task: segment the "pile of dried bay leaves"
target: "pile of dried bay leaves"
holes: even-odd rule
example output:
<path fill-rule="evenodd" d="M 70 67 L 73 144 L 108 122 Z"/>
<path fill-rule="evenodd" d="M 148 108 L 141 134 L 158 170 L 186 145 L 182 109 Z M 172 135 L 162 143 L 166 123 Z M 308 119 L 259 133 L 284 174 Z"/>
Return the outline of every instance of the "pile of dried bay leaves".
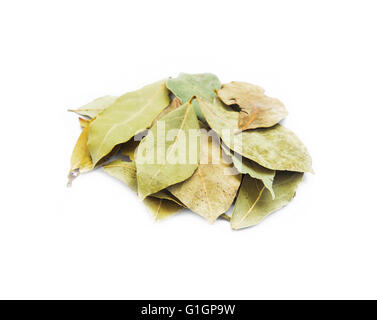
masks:
<path fill-rule="evenodd" d="M 84 117 L 79 119 L 82 130 L 71 157 L 70 181 L 80 173 L 102 166 L 107 173 L 121 180 L 138 194 L 157 220 L 168 217 L 186 208 L 213 222 L 220 217 L 227 219 L 234 230 L 257 224 L 269 214 L 285 205 L 292 200 L 305 172 L 312 172 L 311 158 L 306 148 L 293 132 L 278 123 L 287 116 L 287 108 L 277 99 L 268 97 L 261 87 L 243 82 L 233 82 L 222 85 L 214 74 L 181 74 L 176 78 L 171 78 L 148 85 L 136 91 L 127 93 L 119 97 L 103 96 L 76 110 L 71 110 Z M 234 202 L 234 208 L 230 218 L 226 213 Z"/>

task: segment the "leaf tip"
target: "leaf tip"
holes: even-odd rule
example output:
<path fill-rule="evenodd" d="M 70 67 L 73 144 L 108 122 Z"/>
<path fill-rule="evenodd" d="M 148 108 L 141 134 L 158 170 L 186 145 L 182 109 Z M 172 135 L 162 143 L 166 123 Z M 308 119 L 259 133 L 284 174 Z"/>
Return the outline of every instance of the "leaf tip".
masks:
<path fill-rule="evenodd" d="M 234 231 L 239 229 L 239 227 L 235 225 L 235 224 L 231 222 L 230 225 L 232 230 L 234 230 Z"/>
<path fill-rule="evenodd" d="M 80 173 L 79 169 L 73 169 L 72 171 L 71 169 L 68 175 L 68 178 L 67 187 L 72 187 L 72 184 L 73 180 L 77 178 L 80 174 Z"/>

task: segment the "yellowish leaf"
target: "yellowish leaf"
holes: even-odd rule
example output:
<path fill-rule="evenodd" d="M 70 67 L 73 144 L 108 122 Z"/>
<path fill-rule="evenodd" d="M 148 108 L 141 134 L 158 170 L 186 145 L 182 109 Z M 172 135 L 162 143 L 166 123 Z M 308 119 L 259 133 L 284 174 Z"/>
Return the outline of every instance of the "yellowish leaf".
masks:
<path fill-rule="evenodd" d="M 71 167 L 68 178 L 68 186 L 70 186 L 74 178 L 78 176 L 81 173 L 89 171 L 93 169 L 93 165 L 92 161 L 87 145 L 88 136 L 89 132 L 89 127 L 85 127 L 82 131 L 77 141 L 71 156 Z"/>

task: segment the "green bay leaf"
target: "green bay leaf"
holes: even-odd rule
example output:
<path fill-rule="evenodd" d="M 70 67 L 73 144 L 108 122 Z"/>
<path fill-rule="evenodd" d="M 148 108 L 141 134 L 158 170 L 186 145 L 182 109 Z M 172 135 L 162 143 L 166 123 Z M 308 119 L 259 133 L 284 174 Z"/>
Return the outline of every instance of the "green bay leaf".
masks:
<path fill-rule="evenodd" d="M 140 197 L 143 199 L 147 196 L 155 193 L 190 177 L 198 167 L 200 144 L 197 138 L 195 144 L 189 142 L 190 131 L 194 132 L 199 131 L 199 124 L 190 101 L 164 116 L 150 129 L 147 135 L 140 143 L 137 151 L 135 160 L 137 169 L 138 192 Z M 167 135 L 161 137 L 160 125 L 165 127 L 164 133 L 174 133 L 168 140 Z M 174 161 L 176 157 L 178 161 Z"/>
<path fill-rule="evenodd" d="M 136 134 L 148 128 L 156 117 L 169 103 L 169 94 L 164 81 L 160 81 L 144 87 L 136 91 L 128 93 L 118 98 L 112 105 L 107 108 L 96 117 L 90 125 L 88 146 L 94 165 L 105 156 L 110 153 L 113 148 L 117 145 L 128 141 Z"/>
<path fill-rule="evenodd" d="M 273 212 L 287 205 L 294 197 L 298 186 L 302 180 L 304 174 L 297 172 L 280 171 L 276 173 L 274 183 L 275 199 L 272 199 L 271 193 L 267 192 L 266 188 L 261 181 L 250 177 L 249 175 L 245 175 L 242 182 L 231 219 L 231 227 L 234 229 L 239 229 L 255 225 L 261 222 L 266 217 Z"/>
<path fill-rule="evenodd" d="M 167 87 L 183 104 L 189 101 L 193 97 L 200 97 L 206 100 L 211 101 L 216 97 L 215 89 L 220 89 L 221 84 L 218 78 L 214 75 L 209 73 L 197 74 L 191 74 L 181 73 L 177 78 L 169 79 L 167 81 Z M 194 100 L 193 103 L 196 113 L 201 120 L 205 120 L 199 108 L 196 100 Z"/>
<path fill-rule="evenodd" d="M 235 173 L 232 167 L 230 159 L 223 159 L 227 156 L 221 153 L 221 149 L 218 143 L 212 140 L 206 130 L 202 130 L 201 137 L 200 164 L 194 174 L 188 179 L 182 182 L 168 188 L 168 190 L 182 202 L 187 208 L 200 215 L 212 223 L 221 215 L 229 209 L 235 197 L 241 181 L 241 175 Z"/>
<path fill-rule="evenodd" d="M 311 158 L 305 146 L 292 131 L 278 124 L 270 128 L 263 128 L 238 132 L 238 112 L 225 107 L 218 98 L 212 102 L 208 102 L 203 99 L 198 98 L 198 102 L 202 112 L 211 128 L 219 134 L 226 146 L 234 151 L 266 168 L 273 170 L 284 170 L 302 172 L 313 172 Z"/>

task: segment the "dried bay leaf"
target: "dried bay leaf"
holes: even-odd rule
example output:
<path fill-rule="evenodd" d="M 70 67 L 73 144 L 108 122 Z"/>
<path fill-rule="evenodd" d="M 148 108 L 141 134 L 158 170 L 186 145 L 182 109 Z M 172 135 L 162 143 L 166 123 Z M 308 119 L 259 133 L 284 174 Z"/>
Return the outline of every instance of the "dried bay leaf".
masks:
<path fill-rule="evenodd" d="M 266 188 L 260 180 L 254 179 L 247 175 L 244 176 L 231 219 L 231 227 L 234 229 L 239 229 L 255 225 L 259 223 L 267 216 L 271 213 L 287 205 L 294 197 L 298 186 L 302 180 L 303 173 L 282 171 L 276 173 L 274 183 L 275 199 L 272 199 L 271 193 L 266 191 Z"/>
<path fill-rule="evenodd" d="M 68 177 L 68 186 L 70 186 L 74 178 L 78 176 L 81 173 L 89 171 L 93 169 L 93 165 L 92 161 L 87 145 L 89 131 L 89 127 L 85 127 L 82 131 L 77 141 L 72 153 L 71 158 L 71 168 Z"/>
<path fill-rule="evenodd" d="M 128 93 L 118 98 L 114 103 L 99 114 L 90 125 L 89 130 L 88 146 L 94 165 L 110 152 L 116 145 L 127 142 L 136 134 L 144 130 L 149 127 L 158 114 L 169 104 L 169 94 L 164 81 L 161 81 L 148 85 L 136 91 Z"/>
<path fill-rule="evenodd" d="M 286 117 L 288 113 L 283 103 L 277 99 L 266 96 L 263 89 L 257 86 L 243 82 L 230 82 L 232 83 L 222 85 L 221 89 L 217 93 L 221 100 L 228 105 L 236 104 L 240 107 L 241 111 L 239 115 L 238 127 L 242 130 L 261 128 L 272 127 Z"/>
<path fill-rule="evenodd" d="M 227 155 L 222 155 L 220 147 L 216 142 L 211 139 L 208 133 L 204 130 L 201 135 L 201 139 L 200 162 L 198 167 L 194 174 L 188 179 L 182 182 L 168 188 L 168 190 L 182 202 L 187 208 L 200 215 L 212 223 L 221 215 L 229 209 L 235 197 L 241 181 L 241 174 L 234 174 L 230 161 L 224 161 L 223 157 Z"/>
<path fill-rule="evenodd" d="M 220 89 L 221 85 L 220 80 L 214 75 L 209 73 L 199 74 L 191 74 L 181 73 L 177 78 L 169 79 L 167 81 L 167 86 L 170 91 L 183 103 L 187 102 L 193 97 L 200 97 L 206 100 L 211 101 L 216 97 L 215 89 Z M 193 103 L 196 113 L 201 120 L 205 120 L 198 106 L 196 101 L 194 99 Z"/>
<path fill-rule="evenodd" d="M 115 102 L 115 100 L 119 97 L 107 95 L 96 99 L 89 103 L 75 110 L 68 110 L 68 111 L 77 113 L 77 114 L 91 118 L 94 118 L 101 112 Z"/>
<path fill-rule="evenodd" d="M 200 145 L 199 141 L 193 145 L 187 140 L 190 135 L 189 131 L 199 131 L 199 125 L 191 102 L 190 101 L 166 115 L 152 127 L 147 135 L 141 142 L 138 148 L 135 159 L 137 170 L 138 192 L 139 196 L 143 199 L 147 196 L 187 179 L 192 175 L 198 166 Z M 166 132 L 175 132 L 175 136 L 168 139 L 159 136 L 158 129 L 159 125 L 163 125 Z M 173 161 L 178 150 L 178 156 L 183 156 L 183 163 L 180 161 Z"/>
<path fill-rule="evenodd" d="M 93 170 L 95 166 L 92 161 L 90 153 L 87 145 L 89 132 L 89 125 L 94 120 L 90 120 L 79 118 L 80 125 L 83 129 L 79 137 L 72 153 L 71 160 L 71 168 L 68 177 L 68 186 L 71 186 L 73 180 L 81 173 L 87 172 Z M 98 166 L 102 165 L 119 151 L 117 147 L 112 150 L 113 151 L 96 164 Z"/>
<path fill-rule="evenodd" d="M 309 172 L 314 173 L 312 166 L 312 160 L 305 146 L 292 131 L 278 124 L 273 127 L 266 129 L 257 129 L 243 133 L 241 136 L 242 140 L 242 148 L 235 148 L 236 152 L 240 153 L 263 166 L 272 170 L 283 170 L 301 172 Z"/>
<path fill-rule="evenodd" d="M 238 129 L 237 123 L 238 121 L 238 112 L 227 108 L 223 105 L 219 99 L 215 99 L 212 103 L 199 98 L 197 99 L 202 112 L 212 129 L 218 133 L 227 147 L 266 168 L 273 170 L 284 170 L 302 172 L 313 172 L 311 158 L 305 146 L 292 131 L 278 124 L 270 128 L 265 128 L 243 131 L 238 134 L 228 135 L 223 133 L 231 130 L 234 134 Z"/>
<path fill-rule="evenodd" d="M 156 220 L 161 220 L 166 218 L 174 214 L 183 209 L 175 199 L 168 194 L 163 192 L 158 193 L 160 194 L 155 194 L 146 198 L 143 202 L 151 212 Z M 103 167 L 105 172 L 118 179 L 122 181 L 134 191 L 137 192 L 137 187 L 136 166 L 134 162 L 128 162 L 120 160 L 116 160 Z"/>
<path fill-rule="evenodd" d="M 270 191 L 273 199 L 276 197 L 273 190 L 273 184 L 275 173 L 276 171 L 265 168 L 261 166 L 255 162 L 240 155 L 235 153 L 223 145 L 223 150 L 227 155 L 231 157 L 234 165 L 239 172 L 243 174 L 247 174 L 254 178 L 261 180 L 266 188 Z"/>

